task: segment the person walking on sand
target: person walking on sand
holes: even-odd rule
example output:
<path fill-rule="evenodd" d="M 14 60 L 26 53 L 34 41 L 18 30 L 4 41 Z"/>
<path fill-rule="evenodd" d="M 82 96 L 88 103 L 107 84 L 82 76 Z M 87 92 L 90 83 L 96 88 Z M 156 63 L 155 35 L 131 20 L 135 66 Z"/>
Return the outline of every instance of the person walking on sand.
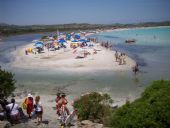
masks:
<path fill-rule="evenodd" d="M 126 55 L 127 54 L 123 53 L 122 58 L 123 64 L 126 64 Z"/>
<path fill-rule="evenodd" d="M 116 62 L 118 62 L 118 56 L 119 56 L 117 51 L 116 50 L 115 55 Z"/>
<path fill-rule="evenodd" d="M 28 55 L 28 51 L 26 49 L 25 51 L 25 55 Z"/>
<path fill-rule="evenodd" d="M 31 118 L 31 114 L 33 110 L 33 96 L 31 94 L 27 94 L 29 95 L 25 98 L 24 103 L 25 103 L 27 107 L 26 106 L 27 113 L 29 117 L 30 118 Z"/>
<path fill-rule="evenodd" d="M 57 95 L 55 102 L 56 100 L 56 115 L 57 113 L 59 117 L 60 116 L 59 107 L 58 101 L 61 99 L 60 93 L 55 94 Z"/>
<path fill-rule="evenodd" d="M 42 124 L 42 122 L 43 108 L 40 101 L 40 96 L 36 96 L 35 98 L 35 102 L 34 107 L 37 120 L 38 125 L 37 123 L 38 126 L 41 122 Z"/>
<path fill-rule="evenodd" d="M 61 108 L 64 104 L 64 107 L 67 113 L 68 116 L 70 113 L 66 105 L 67 105 L 68 102 L 66 98 L 66 94 L 64 93 L 62 93 L 61 96 L 61 98 L 58 102 L 59 108 Z"/>
<path fill-rule="evenodd" d="M 67 109 L 67 105 L 68 101 L 67 101 L 65 93 L 62 93 L 61 96 L 60 100 L 58 101 L 59 111 L 59 115 L 58 119 L 60 120 L 61 125 L 65 125 L 65 122 L 67 118 L 70 114 L 70 112 L 68 108 Z"/>
<path fill-rule="evenodd" d="M 123 58 L 123 54 L 121 53 L 119 56 L 119 65 L 122 65 Z"/>

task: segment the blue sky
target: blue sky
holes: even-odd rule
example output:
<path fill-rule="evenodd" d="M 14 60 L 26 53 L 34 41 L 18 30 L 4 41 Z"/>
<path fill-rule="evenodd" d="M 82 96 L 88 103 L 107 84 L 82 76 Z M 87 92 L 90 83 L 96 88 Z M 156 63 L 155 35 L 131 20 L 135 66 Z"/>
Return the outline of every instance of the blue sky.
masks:
<path fill-rule="evenodd" d="M 0 23 L 5 23 L 21 25 L 44 24 L 54 24 L 77 23 L 100 23 L 104 24 L 117 23 L 135 23 L 139 22 L 158 21 L 165 21 L 170 20 L 170 0 L 0 0 Z"/>

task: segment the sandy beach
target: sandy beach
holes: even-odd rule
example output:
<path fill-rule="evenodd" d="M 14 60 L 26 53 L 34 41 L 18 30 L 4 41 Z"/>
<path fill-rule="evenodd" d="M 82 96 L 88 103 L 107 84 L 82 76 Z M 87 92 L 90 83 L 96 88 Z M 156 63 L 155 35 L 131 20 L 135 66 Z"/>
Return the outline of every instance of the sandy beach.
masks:
<path fill-rule="evenodd" d="M 42 53 L 38 54 L 29 53 L 28 55 L 25 55 L 25 50 L 29 48 L 33 48 L 33 44 L 32 43 L 25 46 L 18 47 L 17 50 L 13 51 L 12 55 L 16 58 L 15 59 L 11 64 L 12 67 L 15 67 L 27 69 L 41 69 L 58 70 L 85 71 L 85 72 L 89 71 L 100 70 L 114 70 L 112 71 L 120 70 L 122 71 L 131 69 L 135 64 L 134 60 L 133 60 L 127 56 L 126 57 L 126 64 L 124 65 L 119 65 L 118 62 L 115 62 L 115 51 L 112 51 L 100 46 L 99 44 L 94 44 L 96 45 L 92 48 L 84 48 L 84 50 L 89 52 L 91 54 L 86 56 L 88 57 L 76 59 L 77 54 L 73 52 L 75 51 L 74 50 L 70 48 L 62 49 L 55 51 L 48 51 L 46 48 Z M 93 54 L 95 48 L 96 51 L 97 49 L 97 54 Z"/>

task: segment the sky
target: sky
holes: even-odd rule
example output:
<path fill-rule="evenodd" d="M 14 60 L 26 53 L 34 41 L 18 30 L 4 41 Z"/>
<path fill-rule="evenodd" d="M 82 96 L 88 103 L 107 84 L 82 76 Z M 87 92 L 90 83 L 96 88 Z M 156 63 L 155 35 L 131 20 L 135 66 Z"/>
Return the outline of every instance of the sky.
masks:
<path fill-rule="evenodd" d="M 79 23 L 101 24 L 124 23 L 152 22 L 166 21 L 170 21 L 170 0 L 0 0 L 0 23 L 5 23 L 19 25 L 29 25 L 42 24 L 47 25 L 56 24 Z"/>

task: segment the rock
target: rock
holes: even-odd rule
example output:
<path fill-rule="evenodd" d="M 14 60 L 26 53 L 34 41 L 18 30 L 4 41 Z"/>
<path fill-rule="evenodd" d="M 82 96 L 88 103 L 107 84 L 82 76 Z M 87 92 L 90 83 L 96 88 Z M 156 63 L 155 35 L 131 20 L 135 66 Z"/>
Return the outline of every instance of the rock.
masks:
<path fill-rule="evenodd" d="M 89 120 L 84 120 L 80 122 L 82 123 L 80 124 L 85 125 L 93 125 L 93 122 Z"/>
<path fill-rule="evenodd" d="M 95 123 L 94 128 L 103 128 L 103 124 Z"/>
<path fill-rule="evenodd" d="M 118 104 L 114 103 L 116 104 L 112 104 L 111 107 L 111 108 L 115 110 L 116 109 L 118 108 Z"/>
<path fill-rule="evenodd" d="M 96 123 L 100 123 L 100 119 L 96 119 L 92 122 Z"/>
<path fill-rule="evenodd" d="M 83 120 L 82 122 L 81 120 L 81 126 L 79 127 L 84 128 L 103 128 L 103 124 L 95 123 L 94 123 L 91 121 L 87 120 Z"/>
<path fill-rule="evenodd" d="M 11 124 L 7 121 L 0 121 L 0 128 L 10 128 Z"/>

